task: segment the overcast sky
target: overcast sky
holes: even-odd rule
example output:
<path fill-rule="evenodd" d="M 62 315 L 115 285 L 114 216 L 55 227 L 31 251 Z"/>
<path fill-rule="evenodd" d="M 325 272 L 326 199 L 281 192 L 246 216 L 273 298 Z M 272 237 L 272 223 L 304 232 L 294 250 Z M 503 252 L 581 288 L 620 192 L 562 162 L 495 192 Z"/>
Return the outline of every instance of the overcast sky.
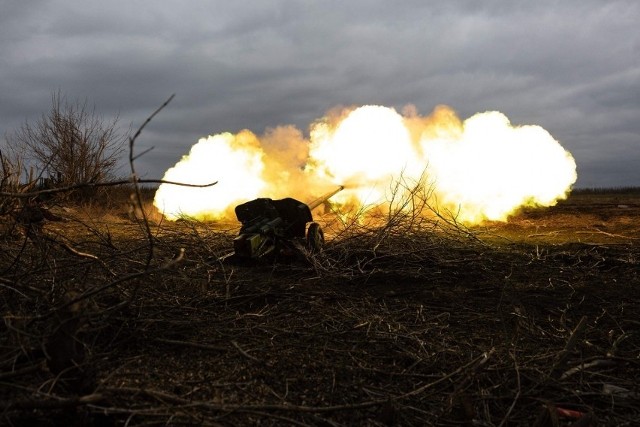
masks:
<path fill-rule="evenodd" d="M 160 178 L 201 136 L 247 128 L 260 135 L 266 128 L 290 123 L 307 133 L 310 124 L 335 105 L 379 104 L 399 109 L 411 103 L 425 116 L 438 104 L 450 105 L 464 119 L 480 111 L 500 110 L 515 124 L 537 124 L 548 130 L 577 159 L 579 187 L 640 186 L 640 0 L 522 0 L 464 1 L 312 0 L 228 1 L 182 0 L 144 1 L 0 0 L 0 131 L 3 138 L 27 120 L 35 120 L 50 107 L 51 93 L 59 90 L 71 99 L 89 100 L 104 117 L 119 116 L 122 127 L 136 127 L 174 92 L 177 96 L 150 124 L 138 141 L 138 150 L 156 147 L 137 162 L 138 171 L 147 178 Z"/>

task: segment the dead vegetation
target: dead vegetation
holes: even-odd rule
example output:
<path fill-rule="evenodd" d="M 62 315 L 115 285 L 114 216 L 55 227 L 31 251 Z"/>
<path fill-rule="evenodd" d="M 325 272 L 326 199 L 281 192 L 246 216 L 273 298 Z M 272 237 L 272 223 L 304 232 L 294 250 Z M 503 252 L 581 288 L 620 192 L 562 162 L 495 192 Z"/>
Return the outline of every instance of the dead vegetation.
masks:
<path fill-rule="evenodd" d="M 380 227 L 366 227 L 344 220 L 335 224 L 325 251 L 302 262 L 280 259 L 252 264 L 224 263 L 218 258 L 228 252 L 238 225 L 145 222 L 122 215 L 93 216 L 80 209 L 51 209 L 65 221 L 46 221 L 36 234 L 24 232 L 24 226 L 5 215 L 5 227 L 21 230 L 0 236 L 0 292 L 4 322 L 0 352 L 0 418 L 5 425 L 457 425 L 633 425 L 640 415 L 640 358 L 638 281 L 638 206 L 630 195 L 623 208 L 570 201 L 551 210 L 524 212 L 508 224 L 465 230 L 438 219 L 424 220 L 415 209 L 392 210 Z M 607 220 L 594 225 L 592 217 L 607 214 Z M 597 229 L 608 234 L 579 234 Z"/>
<path fill-rule="evenodd" d="M 114 182 L 110 206 L 30 206 L 30 212 L 46 209 L 37 222 L 20 215 L 31 197 L 4 173 L 0 189 L 3 226 L 0 233 L 0 297 L 3 319 L 0 342 L 0 423 L 7 425 L 328 425 L 398 425 L 559 426 L 634 425 L 640 414 L 640 363 L 638 265 L 640 259 L 637 192 L 580 194 L 552 209 L 524 211 L 507 224 L 491 224 L 467 230 L 446 212 L 438 212 L 415 187 L 372 226 L 340 213 L 324 217 L 330 238 L 324 251 L 298 260 L 280 258 L 256 263 L 231 263 L 220 260 L 229 251 L 240 224 L 167 223 L 148 215 L 148 193 L 139 188 L 134 166 L 133 143 L 144 124 L 130 141 L 131 188 L 123 190 L 123 182 Z M 401 182 L 391 193 L 404 195 Z"/>

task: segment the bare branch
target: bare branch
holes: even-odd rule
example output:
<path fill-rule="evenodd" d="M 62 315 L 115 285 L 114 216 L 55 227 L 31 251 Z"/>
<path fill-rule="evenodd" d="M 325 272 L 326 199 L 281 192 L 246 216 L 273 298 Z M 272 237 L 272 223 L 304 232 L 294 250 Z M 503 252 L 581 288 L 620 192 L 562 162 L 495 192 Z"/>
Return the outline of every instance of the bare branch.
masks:
<path fill-rule="evenodd" d="M 135 183 L 156 183 L 189 187 L 200 188 L 204 188 L 213 186 L 217 184 L 217 181 L 205 184 L 191 184 L 172 181 L 153 179 L 142 179 L 134 181 L 133 179 L 129 179 L 125 180 L 122 180 L 103 182 L 77 184 L 64 187 L 25 192 L 8 192 L 0 191 L 0 196 L 19 198 L 30 198 L 42 195 L 47 195 L 67 192 L 83 188 L 106 187 L 124 185 Z"/>

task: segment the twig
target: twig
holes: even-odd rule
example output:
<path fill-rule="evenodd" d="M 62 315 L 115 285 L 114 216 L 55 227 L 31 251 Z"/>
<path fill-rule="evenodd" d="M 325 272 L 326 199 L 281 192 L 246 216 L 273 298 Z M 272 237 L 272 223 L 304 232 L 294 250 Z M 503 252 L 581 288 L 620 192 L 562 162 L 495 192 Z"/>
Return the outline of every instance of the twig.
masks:
<path fill-rule="evenodd" d="M 220 346 L 216 346 L 208 344 L 199 343 L 187 341 L 157 338 L 153 340 L 156 342 L 175 345 L 191 347 L 200 349 L 220 351 L 228 351 L 228 349 L 224 347 Z"/>
<path fill-rule="evenodd" d="M 146 125 L 163 109 L 168 105 L 175 96 L 175 94 L 172 94 L 168 99 L 149 116 L 138 129 L 134 135 L 131 139 L 134 140 L 138 137 Z"/>
<path fill-rule="evenodd" d="M 260 363 L 261 361 L 255 357 L 249 354 L 243 349 L 240 346 L 236 341 L 231 341 L 231 343 L 241 354 L 249 359 L 254 361 Z"/>
<path fill-rule="evenodd" d="M 138 183 L 138 179 L 135 167 L 135 159 L 137 158 L 134 154 L 134 145 L 137 138 L 141 133 L 145 126 L 164 108 L 168 105 L 170 101 L 174 98 L 175 94 L 172 94 L 167 100 L 148 117 L 129 140 L 129 159 L 131 174 L 131 179 L 133 182 L 136 198 L 136 202 L 141 209 L 141 212 L 149 246 L 148 254 L 146 264 L 146 268 L 148 269 L 153 258 L 154 252 L 154 238 L 150 228 L 147 215 L 145 209 L 142 209 L 142 195 Z"/>
<path fill-rule="evenodd" d="M 556 363 L 555 363 L 551 373 L 552 377 L 558 377 L 563 366 L 566 362 L 578 341 L 578 339 L 583 330 L 586 326 L 587 322 L 587 317 L 583 316 L 580 320 L 578 324 L 573 331 L 566 344 Z"/>
<path fill-rule="evenodd" d="M 20 376 L 26 374 L 38 371 L 43 369 L 43 363 L 39 363 L 35 365 L 29 366 L 24 368 L 9 372 L 0 373 L 0 381 L 5 381 L 12 378 Z"/>
<path fill-rule="evenodd" d="M 637 240 L 635 239 L 640 239 L 640 237 L 634 237 L 617 234 L 606 232 L 597 228 L 598 227 L 593 227 L 593 228 L 598 234 L 602 234 L 611 237 L 619 238 Z M 577 231 L 576 234 L 595 234 L 597 233 L 586 231 Z"/>
<path fill-rule="evenodd" d="M 571 376 L 590 368 L 601 367 L 614 367 L 619 364 L 615 360 L 607 359 L 599 359 L 588 363 L 582 363 L 574 367 L 569 369 L 562 374 L 559 379 L 564 380 Z"/>
<path fill-rule="evenodd" d="M 184 183 L 159 179 L 138 179 L 134 181 L 133 179 L 129 179 L 125 180 L 109 181 L 104 182 L 90 183 L 81 183 L 63 187 L 25 192 L 8 192 L 0 191 L 0 196 L 14 198 L 30 198 L 42 195 L 48 195 L 67 192 L 78 189 L 104 187 L 117 186 L 137 183 L 142 184 L 153 183 L 173 185 L 189 187 L 202 188 L 210 187 L 216 185 L 217 181 L 205 184 L 194 184 Z"/>
<path fill-rule="evenodd" d="M 493 348 L 488 352 L 486 352 L 471 361 L 448 374 L 442 377 L 437 380 L 427 384 L 412 391 L 406 393 L 402 395 L 396 397 L 392 397 L 391 400 L 398 400 L 413 396 L 419 394 L 432 387 L 450 378 L 475 365 L 474 369 L 477 369 L 486 363 L 489 359 L 495 352 L 495 348 Z"/>
<path fill-rule="evenodd" d="M 23 297 L 28 301 L 32 301 L 32 298 L 21 292 L 17 289 L 14 287 L 7 285 L 9 284 L 16 285 L 11 281 L 2 277 L 0 277 L 0 287 L 3 287 L 11 290 L 17 293 Z"/>
<path fill-rule="evenodd" d="M 101 394 L 95 393 L 93 394 L 78 397 L 62 398 L 38 399 L 31 399 L 17 400 L 0 403 L 0 408 L 4 411 L 15 409 L 56 409 L 81 406 L 101 401 L 105 397 Z"/>

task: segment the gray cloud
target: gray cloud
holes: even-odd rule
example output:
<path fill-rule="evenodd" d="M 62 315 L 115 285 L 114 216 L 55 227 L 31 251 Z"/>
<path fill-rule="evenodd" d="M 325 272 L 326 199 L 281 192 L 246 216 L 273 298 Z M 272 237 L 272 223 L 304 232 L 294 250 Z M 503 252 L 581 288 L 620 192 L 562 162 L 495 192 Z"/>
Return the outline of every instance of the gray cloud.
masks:
<path fill-rule="evenodd" d="M 412 103 L 425 115 L 437 104 L 448 104 L 464 118 L 485 110 L 501 110 L 516 124 L 540 124 L 575 155 L 579 168 L 579 186 L 640 186 L 640 120 L 640 33 L 635 29 L 640 16 L 640 4 L 634 0 L 513 1 L 397 2 L 356 0 L 345 2 L 307 0 L 249 1 L 176 1 L 152 2 L 41 0 L 28 2 L 2 0 L 0 20 L 0 132 L 4 134 L 47 111 L 51 93 L 60 89 L 71 98 L 86 99 L 108 118 L 119 114 L 122 125 L 139 124 L 173 92 L 178 96 L 150 125 L 139 141 L 140 149 L 153 145 L 155 149 L 139 161 L 138 168 L 148 176 L 161 176 L 200 136 L 248 128 L 259 134 L 267 127 L 292 123 L 305 132 L 310 123 L 336 105 L 375 103 L 399 108 Z"/>

